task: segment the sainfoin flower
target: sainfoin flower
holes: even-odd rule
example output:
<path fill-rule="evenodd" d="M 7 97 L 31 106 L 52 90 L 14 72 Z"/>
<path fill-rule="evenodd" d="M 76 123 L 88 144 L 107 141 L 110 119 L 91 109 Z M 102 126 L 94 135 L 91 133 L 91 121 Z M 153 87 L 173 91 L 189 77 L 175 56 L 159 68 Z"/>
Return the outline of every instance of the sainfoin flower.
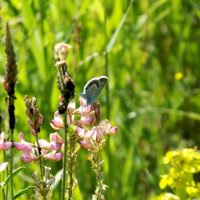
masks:
<path fill-rule="evenodd" d="M 78 136 L 82 139 L 81 142 L 80 142 L 83 148 L 87 148 L 88 149 L 93 148 L 93 144 L 98 143 L 100 143 L 104 136 L 107 135 L 116 134 L 117 132 L 117 127 L 111 127 L 111 125 L 109 121 L 107 120 L 103 120 L 98 126 L 94 126 L 91 130 L 89 130 L 85 127 L 83 128 L 77 127 L 77 132 Z"/>
<path fill-rule="evenodd" d="M 59 113 L 57 110 L 54 115 L 54 119 L 52 119 L 50 124 L 53 129 L 57 130 L 63 128 L 64 128 L 64 117 L 60 114 Z M 69 124 L 73 124 L 74 122 L 74 115 L 73 113 L 75 109 L 75 100 L 73 100 L 68 104 L 67 113 L 67 123 Z"/>
<path fill-rule="evenodd" d="M 50 142 L 51 150 L 56 150 L 54 151 L 60 150 L 61 147 L 63 143 L 63 139 L 61 137 L 58 133 L 51 133 L 50 136 Z"/>
<path fill-rule="evenodd" d="M 1 133 L 0 134 L 0 150 L 7 150 L 12 146 L 12 142 L 8 142 L 10 141 L 6 142 L 5 139 L 5 133 L 3 132 Z"/>
<path fill-rule="evenodd" d="M 74 113 L 80 114 L 80 120 L 79 120 L 75 123 L 79 126 L 83 126 L 96 125 L 99 123 L 101 115 L 100 108 L 100 104 L 96 103 L 90 104 L 87 106 L 86 105 L 86 101 L 82 98 L 80 96 L 80 106 L 76 111 L 75 109 Z"/>
<path fill-rule="evenodd" d="M 46 159 L 58 161 L 62 159 L 63 155 L 62 153 L 56 153 L 56 151 L 53 151 L 49 153 L 42 156 Z"/>
<path fill-rule="evenodd" d="M 37 158 L 34 154 L 34 149 L 32 144 L 28 142 L 27 143 L 24 139 L 24 136 L 22 132 L 20 132 L 19 135 L 20 142 L 14 142 L 14 145 L 17 150 L 21 150 L 23 151 L 22 160 L 26 163 L 36 160 L 37 160 Z"/>
<path fill-rule="evenodd" d="M 14 145 L 17 150 L 20 150 L 27 151 L 27 152 L 32 150 L 32 144 L 28 142 L 27 143 L 24 139 L 24 136 L 22 132 L 19 133 L 19 138 L 20 142 L 14 142 Z"/>
<path fill-rule="evenodd" d="M 23 151 L 22 160 L 27 163 L 29 162 L 38 160 L 38 156 L 43 159 L 47 159 L 54 160 L 58 161 L 58 160 L 62 159 L 62 153 L 57 153 L 58 149 L 59 151 L 61 147 L 63 142 L 61 137 L 57 134 L 59 133 L 54 133 L 50 134 L 50 142 L 47 141 L 43 139 L 39 140 L 38 139 L 38 144 L 37 143 L 33 144 L 25 141 L 23 133 L 21 133 L 19 134 L 20 142 L 14 142 L 14 146 L 15 146 L 17 150 L 21 150 Z M 39 143 L 40 153 L 38 153 L 38 152 L 38 146 Z"/>

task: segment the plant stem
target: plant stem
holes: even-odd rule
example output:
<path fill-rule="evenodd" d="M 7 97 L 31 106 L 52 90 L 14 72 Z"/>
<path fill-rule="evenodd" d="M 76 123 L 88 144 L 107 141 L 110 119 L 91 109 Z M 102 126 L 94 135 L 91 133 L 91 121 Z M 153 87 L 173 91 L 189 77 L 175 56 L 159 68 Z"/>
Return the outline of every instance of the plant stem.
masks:
<path fill-rule="evenodd" d="M 76 143 L 75 139 L 76 141 L 75 132 L 74 134 L 73 129 L 70 129 L 69 147 L 69 156 L 68 154 L 69 160 L 69 165 L 68 169 L 69 177 L 69 189 L 68 187 L 69 200 L 72 200 L 73 198 L 73 185 L 74 181 L 73 176 L 73 171 L 75 160 L 75 141 Z"/>
<path fill-rule="evenodd" d="M 5 191 L 3 187 L 2 190 L 3 195 L 2 193 L 3 197 L 3 200 L 6 200 Z"/>
<path fill-rule="evenodd" d="M 11 198 L 12 200 L 14 196 L 13 187 L 13 177 L 12 173 L 13 169 L 13 146 L 12 144 L 10 151 L 10 180 L 11 194 Z M 13 145 L 13 136 L 14 130 L 13 129 L 9 129 L 11 130 L 11 138 L 10 138 Z"/>
<path fill-rule="evenodd" d="M 40 171 L 41 176 L 41 180 L 43 180 L 43 170 L 42 166 L 41 153 L 41 149 L 38 139 L 38 134 L 37 132 L 35 136 L 36 138 L 37 146 L 39 159 Z"/>
<path fill-rule="evenodd" d="M 105 54 L 105 73 L 108 78 L 109 76 L 109 57 L 107 49 L 108 38 L 107 31 L 107 13 L 106 4 L 106 0 L 104 0 L 104 31 L 105 45 L 106 49 Z M 109 177 L 108 180 L 108 184 L 112 189 L 112 160 L 110 144 L 110 137 L 108 137 L 107 146 L 106 150 L 107 148 L 108 164 L 108 173 Z M 110 119 L 110 104 L 109 81 L 108 82 L 106 86 L 106 118 L 109 119 Z M 109 198 L 111 198 L 111 190 L 107 190 L 109 191 Z"/>
<path fill-rule="evenodd" d="M 68 127 L 67 123 L 66 119 L 67 121 L 67 112 L 65 112 L 64 117 L 64 151 L 63 166 L 63 178 L 62 176 L 63 180 L 62 184 L 61 199 L 64 200 L 65 198 L 66 178 L 67 161 L 67 131 Z"/>
<path fill-rule="evenodd" d="M 68 171 L 69 175 L 69 190 L 68 188 L 69 192 L 68 190 L 69 196 L 69 200 L 72 200 L 72 193 L 73 179 L 73 171 L 72 173 L 73 169 L 72 171 L 73 166 L 72 153 L 72 137 L 71 139 L 72 135 L 71 134 L 70 140 L 69 155 L 70 162 L 69 163 L 69 173 Z"/>
<path fill-rule="evenodd" d="M 102 193 L 103 189 L 104 185 L 103 187 L 102 171 L 103 166 L 103 162 L 101 158 L 101 148 L 100 150 L 98 146 L 98 149 L 95 153 L 94 151 L 93 157 L 93 161 L 92 161 L 95 173 L 96 173 L 96 181 L 97 181 L 96 185 L 95 194 L 94 193 L 95 197 L 95 200 L 100 200 L 104 199 L 104 197 Z"/>

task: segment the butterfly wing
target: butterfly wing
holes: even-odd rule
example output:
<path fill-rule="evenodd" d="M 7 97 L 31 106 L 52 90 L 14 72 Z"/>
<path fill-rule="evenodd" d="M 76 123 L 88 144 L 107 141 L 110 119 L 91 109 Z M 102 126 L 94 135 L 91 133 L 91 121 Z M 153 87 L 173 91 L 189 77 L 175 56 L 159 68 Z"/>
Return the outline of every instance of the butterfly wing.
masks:
<path fill-rule="evenodd" d="M 79 95 L 87 101 L 87 105 L 90 104 L 94 103 L 102 90 L 106 83 L 108 78 L 105 76 L 101 76 L 103 77 L 95 78 L 94 78 L 88 81 L 85 86 L 84 89 L 83 93 L 82 93 Z"/>
<path fill-rule="evenodd" d="M 98 96 L 106 84 L 108 79 L 106 76 L 102 76 L 98 78 L 99 80 L 99 93 Z"/>
<path fill-rule="evenodd" d="M 98 97 L 99 91 L 98 93 L 99 89 L 99 82 L 97 78 L 92 78 L 94 79 L 89 80 L 85 86 L 84 88 L 84 92 L 83 93 L 85 94 L 87 102 L 87 104 L 91 104 L 95 102 L 97 97 Z"/>

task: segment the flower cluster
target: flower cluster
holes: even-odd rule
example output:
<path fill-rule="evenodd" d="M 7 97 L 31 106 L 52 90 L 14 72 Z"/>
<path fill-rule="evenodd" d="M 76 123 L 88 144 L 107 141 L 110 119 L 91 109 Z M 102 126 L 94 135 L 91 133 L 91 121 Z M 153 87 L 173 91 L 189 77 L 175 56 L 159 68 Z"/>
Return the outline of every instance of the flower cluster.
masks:
<path fill-rule="evenodd" d="M 68 107 L 67 123 L 76 125 L 76 129 L 77 135 L 81 138 L 80 143 L 83 148 L 88 149 L 94 149 L 96 144 L 101 142 L 105 135 L 112 135 L 116 133 L 117 131 L 117 127 L 112 127 L 108 119 L 101 121 L 100 122 L 101 117 L 100 106 L 100 104 L 96 102 L 87 106 L 86 105 L 86 101 L 82 98 L 80 96 L 80 106 L 79 108 L 75 110 L 75 105 L 74 101 L 71 102 Z M 56 130 L 64 127 L 63 119 L 62 115 L 60 115 L 57 110 L 54 115 L 54 119 L 51 122 L 51 126 Z M 79 119 L 75 121 L 74 119 L 74 115 L 79 115 Z"/>
<path fill-rule="evenodd" d="M 5 134 L 3 133 L 0 134 L 0 150 L 8 150 L 11 146 L 16 148 L 16 150 L 20 150 L 23 152 L 22 159 L 25 163 L 26 163 L 39 160 L 40 163 L 42 158 L 43 159 L 55 160 L 57 161 L 62 159 L 63 155 L 62 153 L 58 153 L 58 152 L 61 148 L 63 143 L 63 139 L 61 137 L 57 132 L 53 133 L 50 134 L 50 142 L 47 141 L 43 139 L 38 139 L 38 135 L 40 131 L 40 128 L 44 120 L 43 116 L 40 113 L 38 108 L 37 107 L 37 101 L 35 97 L 34 97 L 30 99 L 26 95 L 24 99 L 25 100 L 26 108 L 25 112 L 28 117 L 28 123 L 30 127 L 32 133 L 36 140 L 35 144 L 30 143 L 26 141 L 25 141 L 23 132 L 19 133 L 19 142 L 14 142 L 6 141 L 5 138 Z"/>
<path fill-rule="evenodd" d="M 198 197 L 200 196 L 200 183 L 195 181 L 195 175 L 199 173 L 200 171 L 200 154 L 197 150 L 196 148 L 188 148 L 190 149 L 186 149 L 175 151 L 169 151 L 164 158 L 164 164 L 169 165 L 170 167 L 169 173 L 161 176 L 160 187 L 162 189 L 167 188 L 165 187 L 170 187 L 175 193 L 171 199 L 188 199 Z M 160 200 L 165 199 L 165 194 L 162 194 L 158 199 Z"/>
<path fill-rule="evenodd" d="M 100 118 L 101 120 L 100 104 L 96 102 L 87 106 L 86 107 L 86 102 L 80 97 L 81 106 L 74 112 L 77 112 L 80 116 L 80 120 L 77 121 L 77 133 L 81 140 L 80 142 L 83 148 L 90 149 L 95 149 L 96 145 L 97 144 L 101 142 L 105 135 L 112 135 L 116 133 L 117 131 L 117 127 L 112 127 L 108 119 L 101 121 Z M 92 127 L 92 128 L 89 127 L 93 126 Z"/>
<path fill-rule="evenodd" d="M 50 136 L 50 142 L 46 141 L 47 140 L 42 139 L 38 141 L 40 146 L 41 152 L 40 150 L 41 154 L 40 156 L 42 159 L 57 160 L 61 160 L 63 155 L 60 153 L 56 152 L 59 151 L 61 148 L 63 141 L 59 134 L 57 133 L 51 133 Z M 25 142 L 24 135 L 22 132 L 19 135 L 19 142 L 13 142 L 13 146 L 17 149 L 15 150 L 20 150 L 23 152 L 22 159 L 25 163 L 38 160 L 38 156 L 37 149 L 38 148 L 37 143 L 35 144 L 30 143 L 26 141 Z M 7 150 L 12 146 L 12 142 L 5 141 L 4 134 L 5 133 L 1 133 L 0 142 L 0 150 Z"/>

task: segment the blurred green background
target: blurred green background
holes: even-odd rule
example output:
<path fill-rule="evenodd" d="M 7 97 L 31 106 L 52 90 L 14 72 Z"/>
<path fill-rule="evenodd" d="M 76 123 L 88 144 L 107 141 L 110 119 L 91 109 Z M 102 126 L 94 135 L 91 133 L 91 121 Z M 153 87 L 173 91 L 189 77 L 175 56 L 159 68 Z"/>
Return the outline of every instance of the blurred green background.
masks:
<path fill-rule="evenodd" d="M 125 200 L 140 200 L 153 199 L 157 195 L 162 192 L 159 188 L 159 175 L 165 172 L 161 159 L 167 150 L 195 146 L 199 146 L 200 142 L 200 58 L 200 0 L 137 0 L 133 1 L 125 0 L 48 0 L 3 0 L 0 11 L 3 21 L 1 26 L 0 65 L 0 109 L 5 119 L 7 115 L 5 100 L 6 94 L 3 90 L 2 85 L 5 73 L 6 57 L 4 51 L 5 45 L 5 23 L 9 22 L 18 63 L 18 81 L 16 89 L 16 121 L 15 140 L 18 140 L 18 134 L 21 130 L 25 135 L 26 140 L 33 140 L 27 122 L 27 118 L 24 113 L 25 107 L 23 98 L 25 94 L 37 97 L 39 110 L 46 117 L 39 138 L 49 139 L 49 133 L 53 132 L 49 124 L 58 106 L 59 92 L 56 85 L 56 73 L 54 55 L 54 45 L 58 42 L 66 42 L 73 46 L 68 59 L 69 70 L 76 84 L 76 99 L 78 104 L 78 94 L 82 91 L 85 84 L 91 78 L 108 74 L 109 80 L 109 103 L 106 97 L 106 88 L 99 97 L 103 118 L 109 117 L 113 125 L 118 126 L 119 130 L 118 134 L 109 139 L 103 157 L 105 161 L 104 169 L 105 183 L 110 186 L 106 193 L 106 199 Z M 78 158 L 77 175 L 79 186 L 75 193 L 75 199 L 90 199 L 94 190 L 95 178 L 89 163 L 86 150 L 81 150 Z M 15 158 L 15 168 L 24 164 L 26 168 L 17 181 L 15 177 L 15 192 L 29 185 L 33 184 L 30 175 L 37 167 L 35 163 L 25 165 L 20 159 L 20 153 L 17 152 Z M 60 170 L 62 163 L 47 162 L 52 168 L 53 175 Z M 53 194 L 54 199 L 59 199 L 60 190 L 58 187 Z M 21 199 L 28 199 L 24 195 Z"/>

